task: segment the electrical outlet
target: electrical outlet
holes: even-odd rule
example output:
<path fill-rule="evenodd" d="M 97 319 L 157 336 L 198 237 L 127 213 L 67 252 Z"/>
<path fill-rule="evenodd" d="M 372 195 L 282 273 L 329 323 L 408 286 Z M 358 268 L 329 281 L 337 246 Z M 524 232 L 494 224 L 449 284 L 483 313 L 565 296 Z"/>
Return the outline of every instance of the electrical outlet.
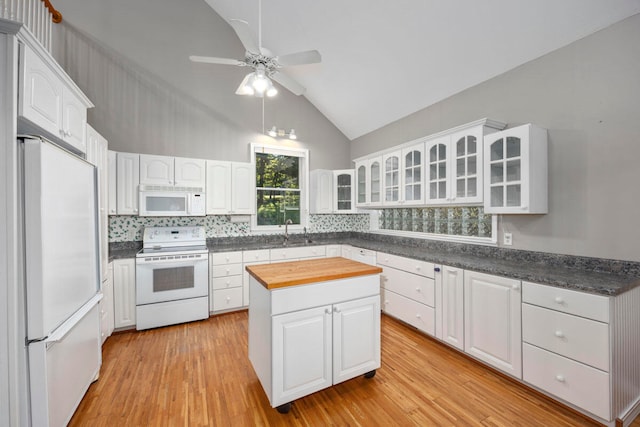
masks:
<path fill-rule="evenodd" d="M 503 235 L 503 244 L 506 246 L 511 246 L 512 244 L 512 233 L 508 232 L 505 232 Z"/>

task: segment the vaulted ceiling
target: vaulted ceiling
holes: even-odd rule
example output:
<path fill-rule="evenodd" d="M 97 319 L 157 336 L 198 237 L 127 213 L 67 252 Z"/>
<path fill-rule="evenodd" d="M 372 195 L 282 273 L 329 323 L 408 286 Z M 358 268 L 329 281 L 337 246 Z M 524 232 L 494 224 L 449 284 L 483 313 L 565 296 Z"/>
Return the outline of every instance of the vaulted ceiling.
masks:
<path fill-rule="evenodd" d="M 262 44 L 277 55 L 312 49 L 320 50 L 323 63 L 287 68 L 285 72 L 306 87 L 305 97 L 350 139 L 354 139 L 527 62 L 640 12 L 640 0 L 446 0 L 321 0 L 263 0 L 261 17 Z M 258 33 L 258 0 L 204 0 L 224 19 L 242 19 L 248 21 L 254 32 Z M 199 55 L 223 56 L 212 48 Z M 242 58 L 245 52 L 238 50 L 236 58 Z"/>

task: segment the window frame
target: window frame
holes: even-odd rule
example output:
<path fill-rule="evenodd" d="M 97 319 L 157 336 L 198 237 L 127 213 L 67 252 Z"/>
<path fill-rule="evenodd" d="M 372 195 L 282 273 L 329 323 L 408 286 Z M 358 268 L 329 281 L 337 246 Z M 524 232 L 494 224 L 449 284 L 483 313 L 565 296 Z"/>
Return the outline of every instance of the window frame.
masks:
<path fill-rule="evenodd" d="M 292 156 L 300 158 L 299 170 L 300 200 L 300 224 L 293 224 L 288 226 L 288 231 L 302 231 L 309 223 L 309 150 L 295 147 L 288 147 L 258 143 L 250 143 L 251 163 L 255 173 L 253 189 L 254 193 L 254 201 L 255 213 L 251 215 L 251 231 L 266 234 L 277 234 L 283 232 L 284 228 L 283 225 L 257 225 L 258 212 L 257 205 L 258 198 L 257 196 L 258 188 L 256 184 L 258 179 L 256 153 Z"/>

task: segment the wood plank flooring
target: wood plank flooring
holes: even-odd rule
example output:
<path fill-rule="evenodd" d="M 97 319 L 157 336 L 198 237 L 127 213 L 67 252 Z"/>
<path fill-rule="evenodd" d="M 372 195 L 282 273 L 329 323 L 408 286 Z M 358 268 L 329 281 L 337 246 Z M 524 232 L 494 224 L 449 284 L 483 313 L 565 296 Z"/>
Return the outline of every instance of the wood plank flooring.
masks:
<path fill-rule="evenodd" d="M 247 312 L 243 311 L 212 317 L 207 320 L 146 331 L 119 333 L 109 338 L 103 348 L 103 363 L 99 380 L 93 383 L 71 421 L 70 426 L 414 426 L 593 426 L 597 424 L 481 366 L 442 344 L 425 336 L 388 316 L 382 316 L 382 366 L 372 380 L 359 377 L 295 401 L 289 414 L 280 414 L 270 406 L 247 356 Z M 633 426 L 640 426 L 637 419 Z"/>

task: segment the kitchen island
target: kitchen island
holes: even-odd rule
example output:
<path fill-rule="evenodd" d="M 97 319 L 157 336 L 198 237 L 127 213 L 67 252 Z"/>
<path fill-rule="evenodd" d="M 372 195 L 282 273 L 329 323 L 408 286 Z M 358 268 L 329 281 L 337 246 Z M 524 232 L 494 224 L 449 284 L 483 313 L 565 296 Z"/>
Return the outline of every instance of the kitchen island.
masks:
<path fill-rule="evenodd" d="M 370 379 L 380 366 L 380 279 L 382 268 L 338 257 L 270 264 L 256 265 L 245 267 L 250 275 L 249 331 L 249 358 L 272 407 L 283 413 L 289 412 L 291 401 L 363 374 Z"/>

